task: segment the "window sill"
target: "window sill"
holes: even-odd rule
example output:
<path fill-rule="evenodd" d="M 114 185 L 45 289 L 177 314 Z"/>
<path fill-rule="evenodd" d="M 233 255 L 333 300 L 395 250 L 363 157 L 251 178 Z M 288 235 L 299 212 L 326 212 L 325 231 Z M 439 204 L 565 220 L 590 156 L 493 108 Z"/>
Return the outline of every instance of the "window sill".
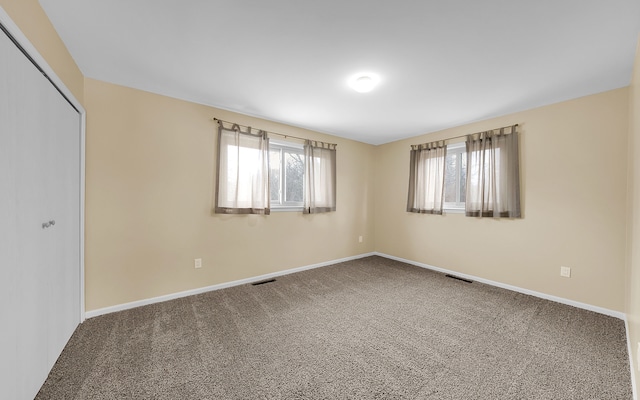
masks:
<path fill-rule="evenodd" d="M 446 214 L 465 214 L 465 209 L 463 208 L 446 208 L 442 211 Z"/>
<path fill-rule="evenodd" d="M 270 210 L 272 212 L 301 212 L 303 211 L 303 207 L 299 206 L 289 206 L 291 207 L 284 206 L 280 206 L 278 207 L 271 207 Z"/>

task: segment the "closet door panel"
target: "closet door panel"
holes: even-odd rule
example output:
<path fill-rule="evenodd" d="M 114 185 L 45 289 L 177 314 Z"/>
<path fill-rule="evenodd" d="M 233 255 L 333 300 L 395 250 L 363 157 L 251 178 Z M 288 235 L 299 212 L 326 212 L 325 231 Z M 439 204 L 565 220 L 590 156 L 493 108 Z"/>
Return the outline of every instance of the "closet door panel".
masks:
<path fill-rule="evenodd" d="M 50 279 L 47 267 L 49 253 L 51 248 L 48 231 L 41 226 L 47 217 L 46 205 L 47 201 L 46 175 L 47 165 L 47 144 L 42 135 L 47 105 L 46 91 L 47 81 L 15 47 L 10 57 L 14 59 L 18 69 L 15 73 L 14 89 L 11 100 L 14 105 L 13 115 L 8 116 L 15 121 L 15 130 L 11 133 L 17 137 L 17 147 L 15 155 L 17 166 L 17 178 L 15 192 L 18 200 L 16 214 L 17 221 L 18 263 L 12 267 L 17 271 L 17 293 L 15 304 L 19 311 L 15 325 L 18 337 L 17 344 L 18 359 L 16 365 L 17 381 L 23 398 L 35 395 L 48 371 L 49 295 L 46 288 Z"/>
<path fill-rule="evenodd" d="M 58 356 L 80 320 L 79 268 L 80 194 L 80 122 L 79 115 L 47 80 L 0 30 L 0 217 L 0 259 L 2 263 L 0 270 L 0 320 L 3 326 L 0 330 L 0 384 L 2 395 L 12 399 L 33 399 Z M 56 225 L 42 226 L 54 219 Z"/>
<path fill-rule="evenodd" d="M 52 92 L 47 112 L 52 116 L 45 129 L 49 144 L 47 158 L 49 176 L 44 186 L 48 192 L 46 209 L 49 221 L 55 222 L 47 230 L 51 248 L 49 252 L 48 271 L 50 278 L 48 282 L 49 300 L 51 309 L 48 314 L 50 331 L 49 338 L 49 365 L 52 366 L 79 322 L 80 309 L 79 298 L 79 267 L 80 193 L 79 189 L 80 175 L 80 121 L 78 113 L 65 102 L 53 102 L 61 96 Z"/>
<path fill-rule="evenodd" d="M 13 369 L 18 358 L 15 344 L 17 340 L 17 331 L 14 326 L 17 321 L 17 309 L 14 303 L 17 293 L 17 270 L 11 266 L 17 265 L 17 222 L 16 218 L 17 208 L 17 197 L 15 193 L 17 177 L 17 161 L 14 155 L 17 149 L 17 137 L 9 132 L 15 132 L 14 121 L 5 117 L 13 112 L 13 105 L 10 99 L 11 93 L 9 93 L 11 80 L 8 74 L 16 69 L 14 63 L 9 57 L 0 56 L 0 93 L 7 93 L 7 96 L 0 96 L 0 219 L 1 223 L 0 234 L 0 259 L 2 263 L 0 270 L 0 319 L 4 327 L 0 331 L 0 352 L 7 361 L 0 363 L 0 385 L 8 398 L 18 398 L 17 391 L 18 386 L 13 378 Z M 8 50 L 8 43 L 0 38 L 0 54 L 4 55 Z"/>
<path fill-rule="evenodd" d="M 8 179 L 9 185 L 3 193 L 12 203 L 10 207 L 14 225 L 8 230 L 3 226 L 4 235 L 12 236 L 13 247 L 10 262 L 6 263 L 3 256 L 3 270 L 9 279 L 2 281 L 2 292 L 8 292 L 10 297 L 2 306 L 7 319 L 6 327 L 13 339 L 3 343 L 8 349 L 12 359 L 2 366 L 8 370 L 6 385 L 14 386 L 15 398 L 27 398 L 34 395 L 42 374 L 46 373 L 47 335 L 47 325 L 46 310 L 42 308 L 46 300 L 42 289 L 47 277 L 38 270 L 42 263 L 44 236 L 40 223 L 44 213 L 42 207 L 43 199 L 41 171 L 44 167 L 41 162 L 45 147 L 39 140 L 39 127 L 34 122 L 34 113 L 39 109 L 38 83 L 40 78 L 33 74 L 32 68 L 18 50 L 3 34 L 1 39 L 3 66 L 3 102 L 8 105 L 0 119 L 3 141 L 12 143 L 12 151 L 2 163 L 11 165 L 13 176 Z"/>

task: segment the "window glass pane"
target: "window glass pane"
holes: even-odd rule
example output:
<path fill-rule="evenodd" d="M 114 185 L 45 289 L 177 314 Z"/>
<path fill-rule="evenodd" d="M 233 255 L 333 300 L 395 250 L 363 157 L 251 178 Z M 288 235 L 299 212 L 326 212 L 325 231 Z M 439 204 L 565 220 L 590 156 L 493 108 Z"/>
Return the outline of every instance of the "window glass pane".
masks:
<path fill-rule="evenodd" d="M 468 173 L 470 186 L 469 188 L 472 193 L 477 193 L 479 182 L 480 171 L 479 170 L 479 162 L 478 160 L 480 156 L 478 151 L 472 151 L 469 153 L 467 153 L 470 163 L 468 166 Z"/>
<path fill-rule="evenodd" d="M 462 153 L 461 155 L 460 153 L 460 162 L 461 166 L 460 171 L 460 197 L 459 202 L 464 203 L 466 200 L 466 178 L 467 160 L 466 153 Z"/>
<path fill-rule="evenodd" d="M 290 202 L 303 202 L 303 191 L 304 161 L 302 153 L 292 152 L 285 152 L 285 161 L 286 175 L 285 180 L 286 184 L 285 193 L 285 201 Z"/>
<path fill-rule="evenodd" d="M 445 161 L 445 167 L 444 190 L 444 202 L 456 202 L 457 193 L 456 182 L 457 169 L 458 157 L 459 155 L 455 153 L 451 154 L 447 154 Z"/>
<path fill-rule="evenodd" d="M 239 207 L 244 207 L 247 202 L 252 198 L 252 183 L 255 179 L 258 170 L 260 172 L 260 151 L 256 148 L 228 145 L 226 155 L 227 164 L 226 167 L 227 174 L 226 175 L 226 202 L 238 204 Z"/>
<path fill-rule="evenodd" d="M 273 204 L 280 204 L 280 190 L 281 182 L 280 178 L 281 162 L 281 154 L 280 150 L 270 149 L 270 157 L 269 161 L 270 169 L 269 168 L 270 173 L 269 177 L 270 181 L 270 199 Z"/>

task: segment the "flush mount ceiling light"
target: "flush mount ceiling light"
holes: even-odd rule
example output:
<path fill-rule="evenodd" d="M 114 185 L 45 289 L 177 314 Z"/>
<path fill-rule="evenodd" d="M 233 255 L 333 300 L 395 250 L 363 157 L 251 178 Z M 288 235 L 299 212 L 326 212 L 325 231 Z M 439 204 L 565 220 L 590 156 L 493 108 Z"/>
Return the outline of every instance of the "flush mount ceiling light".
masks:
<path fill-rule="evenodd" d="M 370 73 L 362 73 L 355 75 L 349 79 L 349 86 L 359 93 L 364 93 L 369 92 L 374 89 L 379 82 L 379 78 L 376 74 Z"/>

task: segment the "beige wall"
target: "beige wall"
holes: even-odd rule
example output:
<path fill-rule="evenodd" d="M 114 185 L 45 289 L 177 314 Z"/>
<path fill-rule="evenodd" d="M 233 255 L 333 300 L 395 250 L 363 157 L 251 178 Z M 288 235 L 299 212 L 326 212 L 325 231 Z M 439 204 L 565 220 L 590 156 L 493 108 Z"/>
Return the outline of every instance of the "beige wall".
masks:
<path fill-rule="evenodd" d="M 381 252 L 618 311 L 627 309 L 634 343 L 640 339 L 640 256 L 633 245 L 640 235 L 638 203 L 640 141 L 638 105 L 638 60 L 632 90 L 621 89 L 376 147 L 349 141 L 88 79 L 84 78 L 36 0 L 0 0 L 2 6 L 88 111 L 87 158 L 86 306 L 88 310 L 377 250 Z M 214 180 L 215 127 L 210 118 L 214 116 L 278 132 L 338 142 L 339 185 L 338 212 L 326 215 L 304 216 L 298 213 L 275 213 L 269 217 L 212 215 L 210 211 Z M 408 174 L 408 145 L 511 124 L 520 123 L 524 219 L 511 221 L 477 220 L 454 214 L 443 216 L 414 215 L 404 212 Z M 627 123 L 631 126 L 628 213 L 625 208 Z M 560 264 L 573 267 L 572 279 L 560 279 L 558 272 Z M 625 252 L 625 217 L 634 215 L 628 231 L 629 247 Z M 198 271 L 193 268 L 193 257 L 203 257 L 204 267 Z M 495 241 L 508 248 L 497 252 L 486 248 Z M 257 251 L 245 251 L 245 243 L 255 243 Z M 356 243 L 358 234 L 366 237 L 363 244 Z M 597 135 L 604 135 L 608 142 L 606 147 Z M 591 173 L 594 163 L 601 167 Z"/>
<path fill-rule="evenodd" d="M 0 5 L 43 57 L 80 103 L 83 103 L 83 93 L 84 77 L 46 15 L 37 0 L 0 0 Z"/>
<path fill-rule="evenodd" d="M 95 80 L 87 79 L 85 83 L 85 99 L 87 112 L 86 253 L 86 307 L 88 311 L 100 308 L 365 253 L 373 251 L 373 146 L 303 130 Z M 215 117 L 271 131 L 338 143 L 337 163 L 338 169 L 337 212 L 306 216 L 299 212 L 275 212 L 268 216 L 212 215 L 212 208 L 215 177 L 216 125 L 210 119 Z M 194 258 L 203 258 L 203 269 L 193 269 Z M 358 235 L 364 235 L 364 243 L 358 243 Z"/>
<path fill-rule="evenodd" d="M 640 112 L 638 108 L 640 104 L 640 39 L 636 55 L 633 77 L 629 92 L 629 180 L 628 225 L 629 231 L 627 253 L 628 257 L 626 283 L 626 309 L 629 326 L 629 338 L 631 345 L 631 354 L 635 368 L 634 371 L 637 383 L 640 384 L 640 375 L 639 371 L 640 361 L 637 357 L 637 347 L 640 342 Z"/>
<path fill-rule="evenodd" d="M 376 250 L 383 253 L 471 275 L 617 311 L 624 311 L 625 251 L 628 89 L 625 88 L 514 114 L 380 146 L 376 150 L 376 209 L 375 216 Z M 476 219 L 457 214 L 442 216 L 405 213 L 409 166 L 409 145 L 491 129 L 516 123 L 520 124 L 522 201 L 524 218 L 513 220 Z M 572 278 L 559 277 L 560 265 L 572 267 Z"/>

